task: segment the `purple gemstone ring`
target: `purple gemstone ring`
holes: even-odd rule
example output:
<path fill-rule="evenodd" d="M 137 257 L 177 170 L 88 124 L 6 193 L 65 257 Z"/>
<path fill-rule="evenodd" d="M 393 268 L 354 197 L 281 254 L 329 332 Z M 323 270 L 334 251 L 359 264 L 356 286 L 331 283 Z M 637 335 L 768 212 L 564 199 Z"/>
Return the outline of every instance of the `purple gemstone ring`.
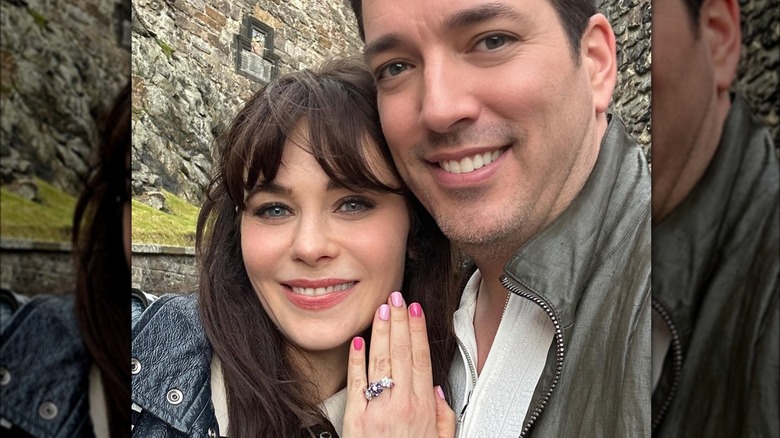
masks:
<path fill-rule="evenodd" d="M 381 394 L 385 388 L 394 388 L 394 383 L 392 378 L 386 376 L 381 379 L 377 381 L 369 382 L 368 386 L 364 389 L 364 394 L 367 400 L 370 401 Z"/>

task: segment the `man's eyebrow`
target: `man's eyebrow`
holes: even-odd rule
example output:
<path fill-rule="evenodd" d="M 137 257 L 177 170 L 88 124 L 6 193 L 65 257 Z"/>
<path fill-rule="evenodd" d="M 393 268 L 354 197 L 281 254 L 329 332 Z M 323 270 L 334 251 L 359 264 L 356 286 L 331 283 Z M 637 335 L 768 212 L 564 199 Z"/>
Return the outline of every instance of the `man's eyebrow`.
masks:
<path fill-rule="evenodd" d="M 507 5 L 498 2 L 479 5 L 471 8 L 461 10 L 454 13 L 445 19 L 442 26 L 444 30 L 450 32 L 477 24 L 492 19 L 499 17 L 504 17 L 516 19 L 526 19 L 524 15 Z M 367 45 L 363 52 L 365 62 L 370 63 L 374 57 L 383 52 L 392 50 L 404 44 L 404 40 L 400 34 L 393 32 L 381 36 Z"/>
<path fill-rule="evenodd" d="M 492 19 L 499 17 L 505 17 L 517 19 L 523 19 L 525 16 L 504 3 L 494 2 L 496 3 L 489 3 L 458 11 L 446 18 L 443 23 L 443 29 L 447 31 L 452 31 L 471 26 Z"/>
<path fill-rule="evenodd" d="M 370 63 L 372 59 L 380 53 L 391 50 L 403 44 L 400 34 L 396 33 L 390 33 L 381 36 L 369 44 L 367 44 L 363 52 L 363 56 L 366 63 Z"/>

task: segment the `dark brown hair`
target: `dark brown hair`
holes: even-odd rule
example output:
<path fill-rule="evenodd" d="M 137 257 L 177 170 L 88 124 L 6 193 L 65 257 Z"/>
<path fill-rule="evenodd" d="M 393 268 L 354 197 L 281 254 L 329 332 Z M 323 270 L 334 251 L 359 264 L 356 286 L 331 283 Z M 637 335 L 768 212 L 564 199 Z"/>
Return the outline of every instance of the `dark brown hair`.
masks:
<path fill-rule="evenodd" d="M 576 63 L 579 64 L 579 52 L 581 44 L 580 41 L 591 17 L 598 12 L 594 0 L 550 0 L 567 35 L 572 54 Z M 365 41 L 365 34 L 362 13 L 362 0 L 348 0 L 357 20 L 359 33 L 363 41 Z"/>
<path fill-rule="evenodd" d="M 130 84 L 128 83 L 116 97 L 112 107 L 100 120 L 103 126 L 99 144 L 99 157 L 88 173 L 86 184 L 77 201 L 74 214 L 72 242 L 76 261 L 76 280 L 75 303 L 77 320 L 84 344 L 101 375 L 111 437 L 130 437 L 130 369 L 126 362 L 130 356 L 130 316 L 127 304 L 130 291 L 130 269 L 125 255 L 123 236 L 123 215 L 125 203 L 129 201 L 129 170 L 128 162 L 131 140 L 131 117 Z"/>
<path fill-rule="evenodd" d="M 452 315 L 457 304 L 457 296 L 452 293 L 453 266 L 449 243 L 428 213 L 405 187 L 389 187 L 372 172 L 367 162 L 366 135 L 379 144 L 382 157 L 395 173 L 391 157 L 384 144 L 375 101 L 375 88 L 372 76 L 362 64 L 355 60 L 331 61 L 316 72 L 307 70 L 287 74 L 271 82 L 248 100 L 220 140 L 221 156 L 204 205 L 198 219 L 196 242 L 200 267 L 199 306 L 205 332 L 223 368 L 230 419 L 228 435 L 232 438 L 300 436 L 303 426 L 330 425 L 318 407 L 314 388 L 291 363 L 285 340 L 262 307 L 245 271 L 240 244 L 240 217 L 246 207 L 244 196 L 255 184 L 273 182 L 279 168 L 286 139 L 301 121 L 307 122 L 310 151 L 333 182 L 348 189 L 403 193 L 408 201 L 412 225 L 407 244 L 408 251 L 402 290 L 407 303 L 418 301 L 426 312 L 435 384 L 446 386 L 446 378 L 455 347 L 452 331 Z"/>

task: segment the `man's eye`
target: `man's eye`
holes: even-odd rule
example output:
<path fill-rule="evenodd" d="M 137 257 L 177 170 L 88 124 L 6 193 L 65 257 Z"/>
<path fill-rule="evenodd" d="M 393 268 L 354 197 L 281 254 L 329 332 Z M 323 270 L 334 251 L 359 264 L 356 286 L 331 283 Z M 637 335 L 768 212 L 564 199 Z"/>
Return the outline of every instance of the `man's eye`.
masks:
<path fill-rule="evenodd" d="M 405 63 L 399 62 L 395 62 L 385 66 L 380 70 L 378 75 L 378 79 L 382 79 L 396 76 L 400 74 L 409 69 L 409 65 Z"/>
<path fill-rule="evenodd" d="M 494 34 L 486 37 L 479 41 L 477 45 L 477 49 L 481 48 L 485 50 L 492 51 L 500 48 L 507 44 L 512 38 L 506 35 L 502 34 Z"/>

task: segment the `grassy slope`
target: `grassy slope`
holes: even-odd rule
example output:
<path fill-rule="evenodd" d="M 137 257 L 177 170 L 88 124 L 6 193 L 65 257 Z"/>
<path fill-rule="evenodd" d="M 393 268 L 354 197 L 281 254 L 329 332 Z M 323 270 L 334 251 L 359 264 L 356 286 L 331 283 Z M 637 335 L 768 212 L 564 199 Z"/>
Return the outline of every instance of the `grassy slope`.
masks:
<path fill-rule="evenodd" d="M 132 242 L 137 243 L 148 243 L 178 246 L 194 246 L 196 224 L 199 208 L 176 196 L 166 191 L 163 191 L 170 214 L 156 210 L 140 202 L 133 200 L 132 205 Z"/>
<path fill-rule="evenodd" d="M 4 188 L 0 188 L 0 234 L 5 237 L 21 238 L 46 241 L 69 241 L 70 237 L 72 217 L 76 199 L 72 196 L 63 192 L 40 179 L 36 179 L 40 203 L 32 202 L 13 193 Z"/>
<path fill-rule="evenodd" d="M 28 200 L 0 187 L 0 233 L 4 237 L 63 242 L 70 240 L 72 215 L 76 199 L 41 180 L 37 179 L 39 203 Z M 163 192 L 166 198 L 166 202 L 171 214 L 159 211 L 137 201 L 132 201 L 132 238 L 134 243 L 148 243 L 177 246 L 194 246 L 195 225 L 199 208 L 168 192 Z"/>

